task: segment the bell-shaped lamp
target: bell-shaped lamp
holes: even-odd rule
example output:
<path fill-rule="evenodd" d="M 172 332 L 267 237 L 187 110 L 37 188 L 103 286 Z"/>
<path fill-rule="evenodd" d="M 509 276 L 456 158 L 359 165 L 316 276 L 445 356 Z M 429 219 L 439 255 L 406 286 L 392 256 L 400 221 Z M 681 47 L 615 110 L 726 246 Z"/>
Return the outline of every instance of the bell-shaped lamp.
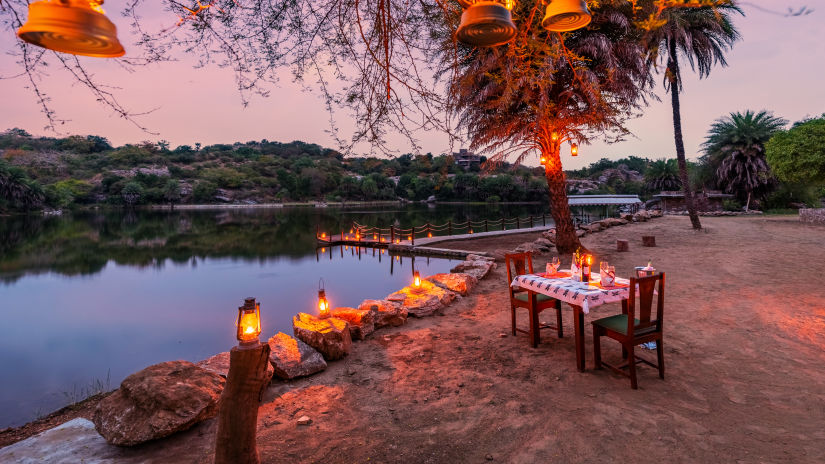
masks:
<path fill-rule="evenodd" d="M 501 45 L 510 41 L 515 37 L 517 30 L 511 15 L 512 2 L 508 0 L 501 3 L 490 0 L 475 1 L 459 0 L 464 8 L 456 36 L 458 41 L 471 46 L 490 47 Z"/>
<path fill-rule="evenodd" d="M 545 16 L 542 22 L 542 26 L 546 29 L 553 32 L 564 32 L 576 30 L 587 26 L 591 21 L 591 14 L 588 9 L 586 0 L 551 0 L 551 2 L 547 7 Z"/>
<path fill-rule="evenodd" d="M 43 0 L 29 4 L 29 17 L 16 34 L 26 42 L 52 50 L 78 55 L 97 57 L 121 57 L 125 52 L 117 37 L 116 27 L 105 15 L 101 7 L 102 0 Z"/>

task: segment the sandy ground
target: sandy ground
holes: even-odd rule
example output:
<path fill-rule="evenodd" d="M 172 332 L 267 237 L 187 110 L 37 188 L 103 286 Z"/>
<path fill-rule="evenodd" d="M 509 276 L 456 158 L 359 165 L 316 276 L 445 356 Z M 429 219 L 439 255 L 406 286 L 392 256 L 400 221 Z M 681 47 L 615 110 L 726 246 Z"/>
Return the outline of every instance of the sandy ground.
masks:
<path fill-rule="evenodd" d="M 503 265 L 480 284 L 474 293 L 445 309 L 441 315 L 425 319 L 410 319 L 406 326 L 377 332 L 368 341 L 356 343 L 350 357 L 332 364 L 324 373 L 289 384 L 276 382 L 267 392 L 259 412 L 258 441 L 262 462 L 396 462 L 400 463 L 509 462 L 766 462 L 825 463 L 825 294 L 820 283 L 825 266 L 825 228 L 802 225 L 790 218 L 702 218 L 706 231 L 691 232 L 687 217 L 667 217 L 642 224 L 612 228 L 583 239 L 599 260 L 608 259 L 622 276 L 651 257 L 657 268 L 667 273 L 664 346 L 667 371 L 663 382 L 650 367 L 639 368 L 639 390 L 631 390 L 627 379 L 605 370 L 593 371 L 591 319 L 620 312 L 618 303 L 599 307 L 586 316 L 587 372 L 576 372 L 571 313 L 565 312 L 565 338 L 559 340 L 546 330 L 539 348 L 530 348 L 525 335 L 500 337 L 511 328 Z M 121 462 L 210 462 L 216 423 L 213 419 L 169 439 L 122 451 Z M 525 237 L 509 237 L 498 240 L 484 239 L 486 249 L 507 248 L 522 242 Z M 617 345 L 604 341 L 605 358 L 615 360 L 621 355 Z M 642 248 L 640 235 L 656 234 L 658 248 Z M 615 253 L 616 238 L 630 239 L 630 253 Z M 313 418 L 310 427 L 295 425 L 302 414 Z M 479 246 L 471 241 L 452 244 L 465 249 Z M 546 254 L 535 261 L 540 268 L 552 254 Z"/>

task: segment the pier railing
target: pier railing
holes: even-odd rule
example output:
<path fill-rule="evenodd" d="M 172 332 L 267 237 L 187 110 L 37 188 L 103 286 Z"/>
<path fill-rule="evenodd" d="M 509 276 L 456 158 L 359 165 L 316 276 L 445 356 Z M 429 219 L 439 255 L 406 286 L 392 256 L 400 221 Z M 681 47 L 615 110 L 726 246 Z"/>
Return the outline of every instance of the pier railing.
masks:
<path fill-rule="evenodd" d="M 484 219 L 486 220 L 457 222 L 451 220 L 441 224 L 426 223 L 422 225 L 405 228 L 394 226 L 385 227 L 369 226 L 353 221 L 352 225 L 348 232 L 344 230 L 340 231 L 340 241 L 354 241 L 366 243 L 382 243 L 393 244 L 408 242 L 414 246 L 416 239 L 466 234 L 503 230 L 511 230 L 541 226 L 546 226 L 550 215 L 531 216 L 523 217 L 500 218 L 494 220 Z M 316 237 L 322 242 L 336 241 L 333 237 L 319 231 Z"/>

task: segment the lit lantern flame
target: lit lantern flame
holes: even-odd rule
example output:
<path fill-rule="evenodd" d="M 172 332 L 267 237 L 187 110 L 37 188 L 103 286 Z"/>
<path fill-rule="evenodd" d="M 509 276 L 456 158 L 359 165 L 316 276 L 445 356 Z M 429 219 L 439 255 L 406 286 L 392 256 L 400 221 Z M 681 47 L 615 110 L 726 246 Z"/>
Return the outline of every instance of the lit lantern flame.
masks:
<path fill-rule="evenodd" d="M 412 235 L 408 236 L 408 241 L 412 241 L 412 236 L 410 236 Z"/>
<path fill-rule="evenodd" d="M 258 338 L 261 332 L 260 319 L 260 304 L 255 302 L 255 298 L 250 297 L 245 299 L 244 305 L 238 308 L 238 318 L 236 323 L 237 327 L 237 338 L 241 345 L 250 345 L 258 343 Z"/>
<path fill-rule="evenodd" d="M 545 156 L 541 156 L 540 160 L 540 164 L 545 165 L 547 161 L 546 157 Z"/>
<path fill-rule="evenodd" d="M 471 228 L 469 231 L 469 234 L 473 234 L 473 230 Z"/>
<path fill-rule="evenodd" d="M 378 236 L 377 238 L 377 234 L 373 234 L 373 240 L 377 240 Z"/>
<path fill-rule="evenodd" d="M 318 298 L 319 318 L 323 318 L 322 319 L 330 317 L 329 303 L 325 295 L 325 291 L 322 287 L 318 292 Z"/>
<path fill-rule="evenodd" d="M 551 134 L 551 140 L 554 141 L 554 142 L 559 140 L 559 136 L 557 132 L 553 131 Z"/>
<path fill-rule="evenodd" d="M 415 270 L 417 271 L 414 271 L 413 280 L 413 286 L 416 290 L 421 288 L 421 280 L 419 271 Z"/>
<path fill-rule="evenodd" d="M 578 156 L 578 144 L 576 143 L 572 143 L 571 146 L 571 156 L 575 157 Z"/>
<path fill-rule="evenodd" d="M 428 238 L 432 238 L 432 234 L 430 231 L 427 236 Z"/>
<path fill-rule="evenodd" d="M 356 233 L 356 240 L 359 241 L 360 241 L 361 238 L 360 233 Z"/>
<path fill-rule="evenodd" d="M 103 0 L 42 0 L 30 4 L 28 20 L 17 31 L 18 37 L 29 43 L 52 50 L 77 55 L 112 58 L 122 56 L 125 52 L 117 37 L 116 27 L 105 15 L 101 5 Z"/>
<path fill-rule="evenodd" d="M 354 232 L 353 229 L 350 229 L 349 233 L 352 234 Z"/>
<path fill-rule="evenodd" d="M 589 268 L 592 264 L 592 255 L 587 255 L 586 258 L 586 263 Z"/>
<path fill-rule="evenodd" d="M 321 233 L 321 238 L 326 238 L 326 233 L 324 232 Z"/>

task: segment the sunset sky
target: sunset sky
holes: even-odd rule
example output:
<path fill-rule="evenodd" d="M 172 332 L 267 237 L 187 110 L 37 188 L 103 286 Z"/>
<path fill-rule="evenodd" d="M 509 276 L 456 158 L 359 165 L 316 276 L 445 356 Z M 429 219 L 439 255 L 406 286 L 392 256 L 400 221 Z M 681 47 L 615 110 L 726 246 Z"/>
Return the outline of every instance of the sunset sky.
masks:
<path fill-rule="evenodd" d="M 21 127 L 36 135 L 92 134 L 106 137 L 115 145 L 151 140 L 168 140 L 172 145 L 225 143 L 265 139 L 283 141 L 301 140 L 335 148 L 335 143 L 327 132 L 329 116 L 318 94 L 305 92 L 291 80 L 291 74 L 284 69 L 280 85 L 272 88 L 269 98 L 254 97 L 245 109 L 241 103 L 231 73 L 218 68 L 194 69 L 192 61 L 183 56 L 178 62 L 139 67 L 131 74 L 115 61 L 81 57 L 100 81 L 118 87 L 117 94 L 123 105 L 135 112 L 156 110 L 139 118 L 140 122 L 158 135 L 147 134 L 96 102 L 90 93 L 56 70 L 43 80 L 43 86 L 49 93 L 58 117 L 71 120 L 61 128 L 61 134 L 44 131 L 45 120 L 24 77 L 0 79 L 0 129 Z M 713 120 L 734 111 L 766 109 L 792 121 L 825 113 L 825 20 L 825 6 L 809 0 L 757 0 L 744 3 L 745 17 L 736 17 L 735 22 L 743 37 L 728 56 L 729 68 L 715 68 L 708 79 L 700 80 L 689 69 L 684 70 L 685 86 L 682 96 L 682 113 L 686 147 L 689 158 L 699 155 L 699 145 Z M 577 168 L 604 157 L 611 158 L 633 155 L 655 157 L 674 157 L 670 99 L 661 89 L 661 78 L 657 76 L 662 102 L 653 102 L 642 117 L 629 123 L 636 138 L 610 145 L 599 142 L 581 148 L 579 158 L 562 157 L 566 168 Z M 122 0 L 110 0 L 105 5 L 127 51 L 136 50 L 127 20 L 119 15 Z M 21 69 L 7 53 L 16 37 L 4 29 L 6 38 L 0 42 L 0 77 L 15 76 Z M 446 136 L 431 132 L 418 134 L 423 151 L 438 154 L 447 150 Z M 752 5 L 776 9 L 808 5 L 816 11 L 805 17 L 784 17 L 760 11 Z M 176 17 L 160 15 L 143 19 L 174 24 Z M 392 137 L 400 153 L 410 150 L 401 136 Z M 342 112 L 337 118 L 341 129 L 349 127 Z"/>

